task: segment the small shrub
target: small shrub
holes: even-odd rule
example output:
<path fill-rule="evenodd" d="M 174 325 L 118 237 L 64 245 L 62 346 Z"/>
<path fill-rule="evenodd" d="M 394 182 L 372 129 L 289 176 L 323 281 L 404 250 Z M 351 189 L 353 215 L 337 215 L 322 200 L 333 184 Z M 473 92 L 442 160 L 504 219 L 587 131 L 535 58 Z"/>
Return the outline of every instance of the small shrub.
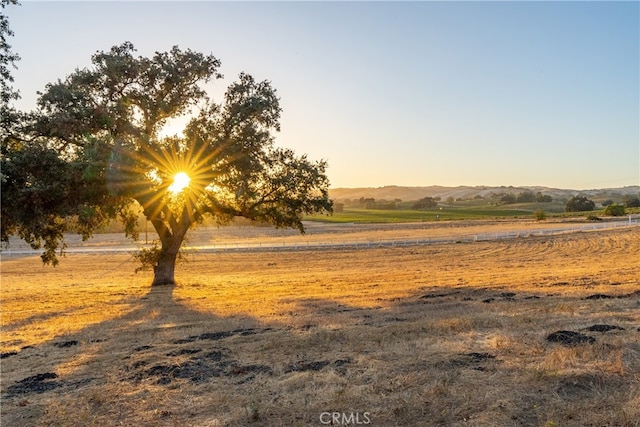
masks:
<path fill-rule="evenodd" d="M 596 215 L 594 214 L 591 214 L 587 215 L 587 220 L 592 221 L 601 221 L 602 219 Z"/>
<path fill-rule="evenodd" d="M 609 216 L 622 216 L 626 214 L 625 208 L 623 205 L 617 204 L 611 204 L 606 207 L 604 211 L 604 215 Z"/>
<path fill-rule="evenodd" d="M 534 211 L 534 218 L 538 221 L 546 220 L 547 216 L 545 211 L 541 209 Z"/>

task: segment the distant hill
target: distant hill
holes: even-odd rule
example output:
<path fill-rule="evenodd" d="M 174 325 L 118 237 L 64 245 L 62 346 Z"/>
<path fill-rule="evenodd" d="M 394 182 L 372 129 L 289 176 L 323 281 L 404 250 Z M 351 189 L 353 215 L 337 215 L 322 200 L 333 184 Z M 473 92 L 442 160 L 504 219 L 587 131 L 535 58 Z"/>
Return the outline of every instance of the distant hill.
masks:
<path fill-rule="evenodd" d="M 456 187 L 432 186 L 407 187 L 401 186 L 386 186 L 374 188 L 336 188 L 329 191 L 330 198 L 337 201 L 349 199 L 372 198 L 379 200 L 391 200 L 399 199 L 405 201 L 412 201 L 427 197 L 434 197 L 438 196 L 444 199 L 449 197 L 469 199 L 478 195 L 485 197 L 493 193 L 512 193 L 517 194 L 524 191 L 540 192 L 551 196 L 555 199 L 568 199 L 576 195 L 582 195 L 598 201 L 610 199 L 618 203 L 624 195 L 640 195 L 640 186 L 630 186 L 615 188 L 583 190 L 559 189 L 540 186 L 528 186 L 524 187 L 504 186 L 495 187 L 485 186 L 460 186 Z"/>

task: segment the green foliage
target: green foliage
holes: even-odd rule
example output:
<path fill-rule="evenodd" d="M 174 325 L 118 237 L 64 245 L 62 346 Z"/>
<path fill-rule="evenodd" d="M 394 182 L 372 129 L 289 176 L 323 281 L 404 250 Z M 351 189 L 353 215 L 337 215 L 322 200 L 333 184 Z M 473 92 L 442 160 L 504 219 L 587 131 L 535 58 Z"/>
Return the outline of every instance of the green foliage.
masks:
<path fill-rule="evenodd" d="M 640 207 L 640 197 L 631 195 L 625 195 L 623 198 L 623 203 L 625 207 L 629 208 L 636 207 Z"/>
<path fill-rule="evenodd" d="M 587 220 L 592 221 L 601 221 L 602 219 L 596 215 L 594 214 L 588 214 L 586 218 Z"/>
<path fill-rule="evenodd" d="M 381 200 L 376 202 L 374 206 L 370 207 L 373 209 L 386 210 L 393 210 L 397 209 L 397 202 L 393 201 L 392 201 Z"/>
<path fill-rule="evenodd" d="M 540 203 L 548 203 L 552 202 L 553 198 L 548 195 L 544 195 L 540 192 L 534 194 L 533 192 L 528 190 L 519 193 L 516 195 L 513 193 L 503 193 L 498 195 L 500 202 L 504 204 L 527 203 L 531 203 L 535 202 Z"/>
<path fill-rule="evenodd" d="M 591 200 L 583 196 L 573 196 L 567 203 L 565 209 L 566 212 L 578 212 L 591 211 L 595 209 L 595 203 Z"/>
<path fill-rule="evenodd" d="M 500 201 L 504 204 L 512 204 L 517 202 L 517 197 L 515 194 L 511 193 L 506 193 L 502 195 L 501 194 Z"/>
<path fill-rule="evenodd" d="M 400 199 L 396 199 L 392 201 L 384 200 L 385 199 L 377 200 L 374 198 L 367 198 L 361 197 L 360 199 L 354 200 L 353 204 L 358 207 L 375 210 L 393 210 L 398 209 L 398 203 L 402 201 Z"/>
<path fill-rule="evenodd" d="M 418 210 L 429 209 L 436 207 L 437 207 L 438 203 L 431 197 L 425 197 L 413 203 L 412 209 Z"/>
<path fill-rule="evenodd" d="M 47 251 L 45 262 L 55 261 L 55 250 L 62 241 L 65 228 L 58 220 L 70 216 L 77 219 L 77 227 L 85 238 L 111 218 L 123 220 L 126 235 L 136 238 L 135 227 L 137 215 L 133 206 L 139 205 L 159 236 L 162 259 L 174 260 L 188 229 L 207 216 L 222 224 L 238 216 L 283 227 L 293 227 L 303 232 L 302 215 L 331 212 L 332 204 L 328 197 L 329 182 L 324 161 L 315 162 L 274 145 L 274 133 L 280 130 L 280 106 L 277 94 L 268 81 L 259 82 L 244 72 L 229 86 L 221 103 L 209 99 L 203 89 L 203 84 L 220 77 L 220 61 L 212 56 L 174 47 L 168 52 L 158 52 L 152 57 L 135 57 L 133 44 L 126 42 L 107 51 L 93 54 L 91 67 L 77 70 L 65 79 L 47 85 L 38 100 L 39 112 L 27 117 L 17 131 L 3 136 L 2 155 L 2 239 L 6 242 L 11 234 L 25 235 L 35 248 L 44 240 Z M 167 120 L 191 113 L 191 118 L 185 128 L 183 137 L 163 137 L 162 132 Z M 173 176 L 184 171 L 191 179 L 188 187 L 172 193 Z M 140 254 L 143 264 L 159 259 L 154 251 Z"/>
<path fill-rule="evenodd" d="M 15 67 L 15 63 L 20 60 L 19 55 L 12 51 L 8 38 L 14 35 L 10 27 L 8 18 L 4 12 L 4 8 L 9 5 L 18 5 L 17 0 L 0 0 L 0 11 L 0 113 L 8 107 L 10 101 L 19 98 L 18 93 L 14 91 L 10 84 L 15 80 L 11 73 L 11 68 Z"/>
<path fill-rule="evenodd" d="M 536 196 L 533 192 L 529 191 L 525 191 L 520 193 L 519 193 L 516 198 L 516 202 L 519 203 L 531 203 L 535 201 L 536 201 Z"/>
<path fill-rule="evenodd" d="M 77 209 L 85 209 L 76 189 L 80 186 L 77 165 L 60 158 L 58 151 L 40 145 L 28 146 L 13 143 L 9 139 L 2 147 L 2 173 L 1 192 L 2 202 L 0 206 L 2 218 L 1 228 L 1 239 L 6 242 L 11 234 L 18 235 L 37 250 L 44 248 L 42 258 L 45 263 L 57 264 L 56 254 L 59 248 L 61 254 L 64 247 L 62 240 L 67 225 L 63 218 L 77 213 Z"/>
<path fill-rule="evenodd" d="M 548 195 L 544 195 L 540 192 L 538 192 L 535 197 L 535 201 L 539 203 L 551 203 L 553 200 L 552 196 Z"/>
<path fill-rule="evenodd" d="M 159 246 L 159 242 L 155 241 L 157 242 L 153 242 L 152 246 L 147 248 L 143 248 L 133 253 L 133 258 L 139 262 L 139 266 L 135 270 L 136 273 L 143 271 L 150 270 L 154 270 L 162 256 L 163 252 L 162 248 Z M 181 260 L 185 259 L 182 253 L 180 251 L 178 254 L 178 259 Z"/>
<path fill-rule="evenodd" d="M 340 213 L 335 212 L 332 216 L 328 217 L 324 216 L 309 216 L 305 219 L 322 222 L 341 223 L 394 223 L 423 221 L 448 220 L 474 219 L 485 218 L 511 218 L 519 216 L 530 217 L 532 212 L 528 211 L 511 209 L 502 209 L 498 207 L 485 208 L 473 207 L 440 207 L 430 210 L 378 210 L 358 208 L 346 208 Z"/>
<path fill-rule="evenodd" d="M 604 211 L 604 215 L 609 216 L 622 216 L 626 214 L 625 207 L 625 206 L 618 204 L 611 204 L 606 207 Z"/>
<path fill-rule="evenodd" d="M 366 198 L 362 197 L 356 202 L 357 206 L 366 208 L 367 209 L 375 209 L 376 205 L 376 201 L 375 198 Z"/>
<path fill-rule="evenodd" d="M 540 209 L 534 212 L 534 218 L 538 221 L 546 220 L 547 216 L 545 211 Z"/>

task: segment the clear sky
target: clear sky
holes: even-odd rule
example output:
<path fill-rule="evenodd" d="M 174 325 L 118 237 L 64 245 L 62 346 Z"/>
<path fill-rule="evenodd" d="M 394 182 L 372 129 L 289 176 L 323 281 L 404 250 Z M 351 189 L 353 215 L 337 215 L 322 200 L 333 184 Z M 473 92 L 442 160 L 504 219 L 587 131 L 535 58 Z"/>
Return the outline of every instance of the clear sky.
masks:
<path fill-rule="evenodd" d="M 130 40 L 144 57 L 177 45 L 220 58 L 226 81 L 217 81 L 212 94 L 220 99 L 227 84 L 243 70 L 260 80 L 269 79 L 280 95 L 284 114 L 277 144 L 328 162 L 332 187 L 375 187 L 387 185 L 541 185 L 578 190 L 640 184 L 640 2 L 131 2 L 37 2 L 22 0 L 22 5 L 4 8 L 16 36 L 9 41 L 22 58 L 13 74 L 22 97 L 17 107 L 28 110 L 35 108 L 36 91 L 80 67 L 89 66 L 91 54 Z"/>

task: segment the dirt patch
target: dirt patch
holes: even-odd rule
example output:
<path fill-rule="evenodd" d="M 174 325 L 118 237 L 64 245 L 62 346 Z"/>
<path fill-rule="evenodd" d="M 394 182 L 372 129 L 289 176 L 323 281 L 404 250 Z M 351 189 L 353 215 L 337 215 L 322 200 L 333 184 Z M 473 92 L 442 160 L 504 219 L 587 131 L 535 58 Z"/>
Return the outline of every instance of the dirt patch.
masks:
<path fill-rule="evenodd" d="M 289 365 L 284 368 L 284 373 L 299 372 L 316 371 L 320 371 L 326 367 L 331 365 L 338 368 L 342 367 L 353 362 L 351 359 L 338 359 L 332 362 L 326 360 L 318 361 L 299 361 Z"/>
<path fill-rule="evenodd" d="M 37 394 L 41 394 L 56 389 L 64 387 L 71 389 L 76 389 L 87 385 L 93 382 L 94 378 L 88 377 L 76 380 L 55 380 L 59 377 L 56 373 L 50 372 L 45 372 L 31 376 L 18 381 L 7 388 L 7 392 L 3 396 L 3 398 L 10 398 L 18 396 L 23 396 L 34 393 Z"/>
<path fill-rule="evenodd" d="M 293 364 L 286 367 L 284 371 L 286 373 L 294 372 L 315 371 L 319 371 L 331 363 L 328 361 L 316 361 L 308 362 L 300 361 L 302 362 L 297 362 Z"/>
<path fill-rule="evenodd" d="M 234 336 L 243 336 L 254 335 L 260 333 L 267 332 L 272 330 L 272 328 L 265 328 L 261 329 L 251 328 L 243 328 L 230 331 L 210 332 L 197 335 L 190 336 L 187 338 L 176 340 L 172 343 L 177 344 L 191 343 L 197 340 L 206 340 L 215 341 L 227 338 Z"/>
<path fill-rule="evenodd" d="M 619 295 L 615 296 L 604 294 L 594 294 L 586 297 L 585 299 L 588 300 L 610 299 L 619 298 L 635 298 L 640 297 L 640 291 L 636 291 L 628 294 Z"/>
<path fill-rule="evenodd" d="M 78 341 L 76 340 L 69 340 L 71 341 L 66 341 L 53 343 L 54 346 L 60 348 L 66 348 L 78 345 Z"/>
<path fill-rule="evenodd" d="M 613 299 L 614 297 L 610 295 L 602 294 L 595 294 L 588 296 L 584 299 L 588 300 L 592 300 L 609 299 Z"/>
<path fill-rule="evenodd" d="M 586 328 L 586 330 L 594 332 L 607 332 L 613 330 L 625 330 L 625 328 L 618 326 L 614 325 L 600 324 L 596 324 Z"/>
<path fill-rule="evenodd" d="M 455 295 L 460 293 L 460 291 L 455 291 L 453 292 L 444 293 L 440 293 L 426 294 L 421 296 L 420 299 L 427 299 L 440 298 Z"/>
<path fill-rule="evenodd" d="M 486 371 L 493 370 L 495 362 L 497 362 L 495 355 L 485 352 L 473 352 L 469 353 L 462 353 L 443 361 L 437 362 L 436 365 L 437 368 L 467 368 L 479 371 Z"/>
<path fill-rule="evenodd" d="M 152 379 L 156 384 L 163 385 L 173 384 L 176 380 L 185 380 L 195 384 L 200 384 L 215 378 L 223 377 L 237 379 L 242 383 L 251 381 L 259 374 L 271 374 L 274 369 L 264 364 L 246 364 L 232 357 L 230 349 L 221 347 L 211 351 L 204 352 L 202 348 L 178 348 L 167 352 L 163 355 L 168 358 L 164 363 L 159 363 L 156 357 L 153 362 L 145 359 L 147 355 L 143 351 L 153 348 L 150 346 L 142 346 L 135 349 L 131 356 L 142 357 L 143 359 L 135 361 L 124 369 L 131 374 L 122 379 L 137 383 Z M 272 330 L 271 328 L 258 329 L 250 328 L 243 328 L 230 331 L 209 332 L 171 341 L 172 345 L 178 345 L 203 341 L 217 341 L 235 336 L 248 336 Z M 185 360 L 184 356 L 192 356 Z"/>
<path fill-rule="evenodd" d="M 272 368 L 266 365 L 258 364 L 243 364 L 221 351 L 214 351 L 198 357 L 194 357 L 182 363 L 170 364 L 159 364 L 142 370 L 146 365 L 138 362 L 131 365 L 130 370 L 137 371 L 126 379 L 136 382 L 140 382 L 150 378 L 156 378 L 156 384 L 167 385 L 178 379 L 187 380 L 198 385 L 215 377 L 228 377 L 241 379 L 243 383 L 252 380 L 256 374 L 272 374 Z M 202 351 L 197 348 L 197 352 Z"/>
<path fill-rule="evenodd" d="M 501 292 L 500 294 L 496 295 L 493 296 L 482 300 L 483 303 L 491 303 L 497 301 L 505 301 L 512 302 L 516 301 L 516 293 L 512 292 Z"/>
<path fill-rule="evenodd" d="M 178 356 L 183 355 L 194 354 L 198 353 L 203 350 L 199 349 L 180 349 L 182 350 L 173 351 L 166 354 L 166 356 Z"/>
<path fill-rule="evenodd" d="M 50 381 L 59 377 L 56 373 L 47 372 L 25 378 L 8 387 L 6 397 L 10 397 L 32 393 L 43 393 L 57 388 L 63 386 L 63 382 L 59 381 Z"/>
<path fill-rule="evenodd" d="M 11 351 L 9 352 L 4 352 L 0 353 L 0 359 L 2 359 L 10 357 L 18 354 L 19 353 L 15 351 Z"/>
<path fill-rule="evenodd" d="M 566 331 L 563 330 L 554 332 L 547 336 L 547 341 L 561 344 L 570 346 L 577 345 L 585 343 L 593 344 L 596 340 L 592 337 L 572 331 Z"/>

